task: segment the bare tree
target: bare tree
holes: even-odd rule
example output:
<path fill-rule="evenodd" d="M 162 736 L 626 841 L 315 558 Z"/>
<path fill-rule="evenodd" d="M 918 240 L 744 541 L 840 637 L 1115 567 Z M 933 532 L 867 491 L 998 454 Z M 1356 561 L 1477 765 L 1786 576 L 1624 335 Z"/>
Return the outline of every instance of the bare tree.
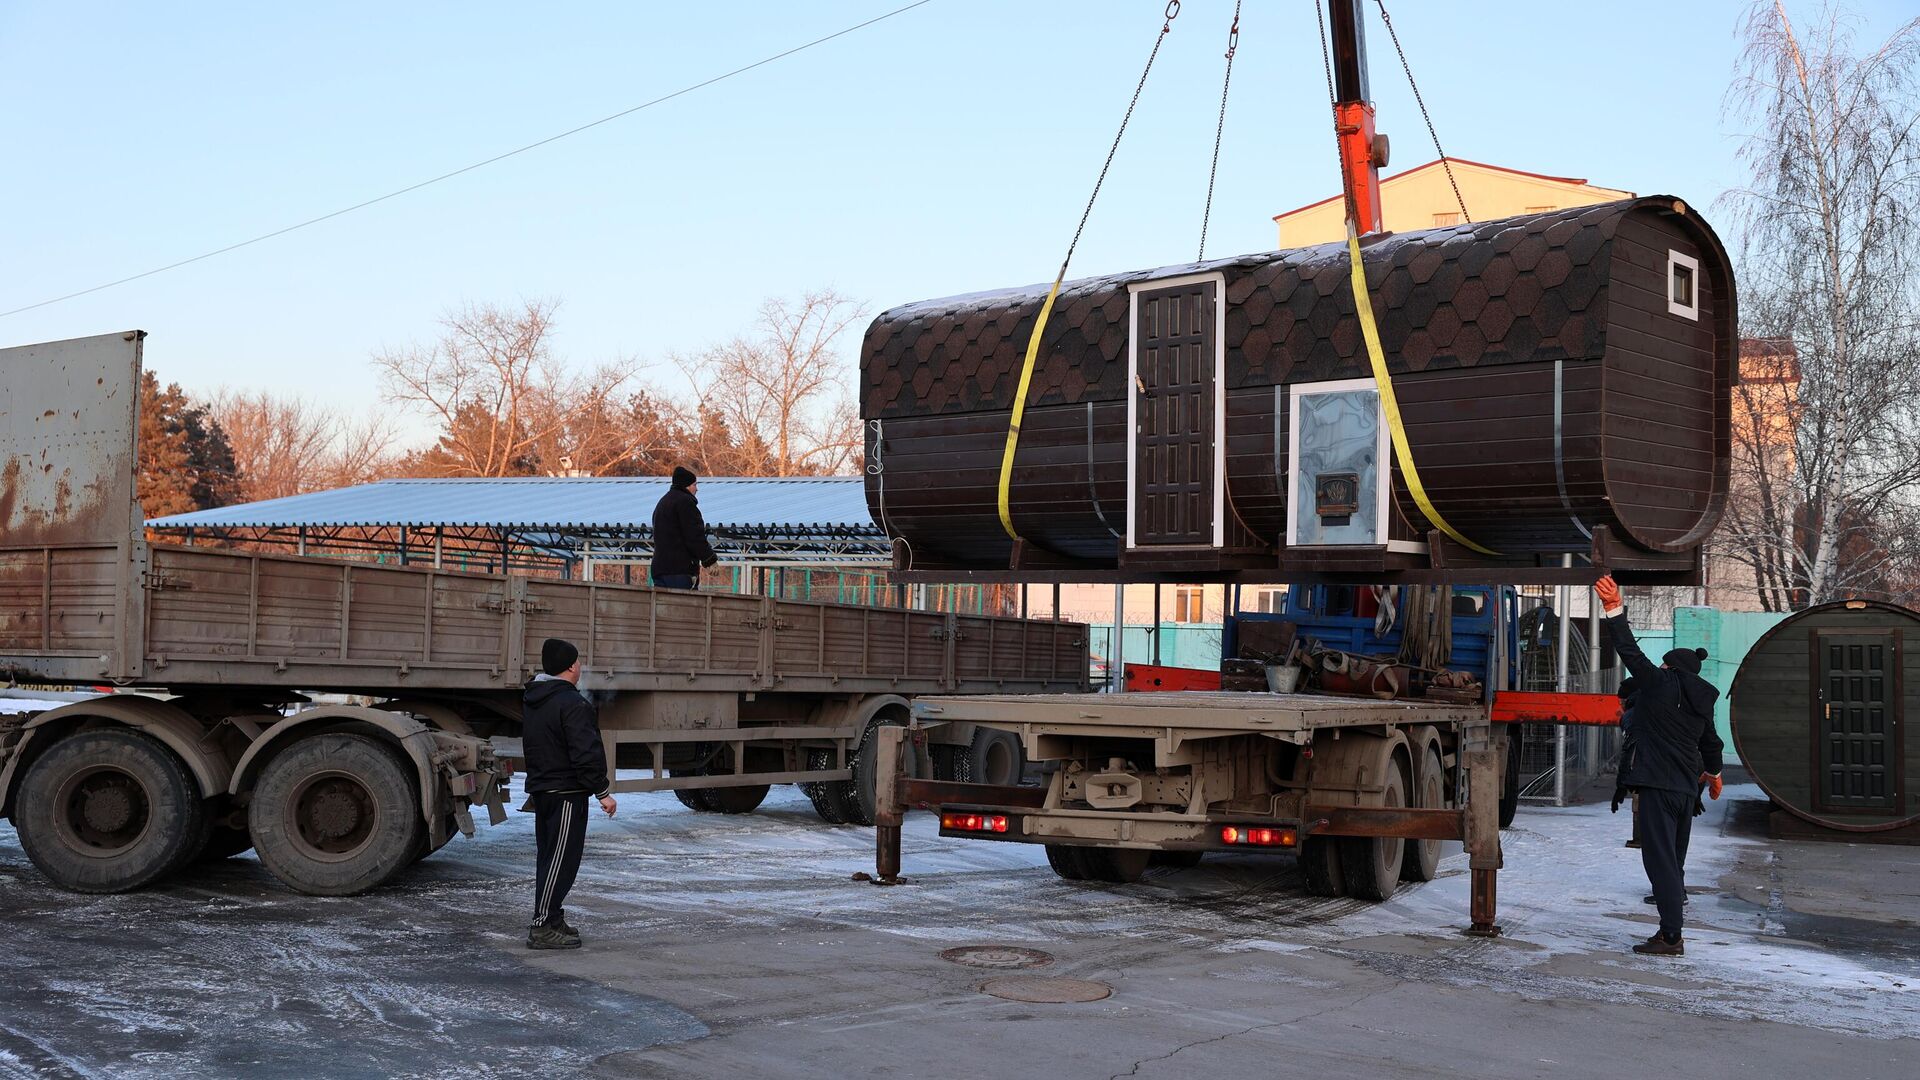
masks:
<path fill-rule="evenodd" d="M 830 290 L 805 294 L 797 300 L 769 299 L 762 306 L 752 332 L 679 362 L 695 389 L 695 411 L 701 430 L 725 429 L 733 459 L 731 471 L 772 476 L 813 475 L 847 470 L 857 462 L 862 442 L 845 371 L 849 368 L 836 347 L 843 333 L 867 314 L 864 306 Z"/>
<path fill-rule="evenodd" d="M 1914 276 L 1920 265 L 1920 99 L 1915 90 L 1916 61 L 1920 59 L 1920 19 L 1908 22 L 1877 47 L 1856 51 L 1851 18 L 1832 4 L 1821 6 L 1810 25 L 1796 28 L 1779 0 L 1754 4 L 1745 23 L 1745 67 L 1729 96 L 1730 111 L 1757 123 L 1741 151 L 1752 170 L 1753 184 L 1731 194 L 1742 225 L 1743 320 L 1747 334 L 1789 342 L 1796 369 L 1792 393 L 1740 395 L 1751 422 L 1737 462 L 1735 505 L 1720 547 L 1753 569 L 1768 607 L 1797 608 L 1850 595 L 1884 595 L 1901 590 L 1920 502 L 1920 312 Z"/>
<path fill-rule="evenodd" d="M 445 315 L 439 341 L 376 353 L 373 361 L 383 374 L 388 399 L 424 410 L 440 427 L 439 441 L 410 462 L 410 469 L 435 475 L 493 477 L 559 472 L 568 461 L 574 470 L 597 474 L 626 457 L 620 425 L 611 422 L 636 366 L 627 360 L 605 364 L 583 375 L 556 358 L 551 347 L 555 302 L 528 301 L 512 311 L 489 304 L 471 304 Z"/>
<path fill-rule="evenodd" d="M 279 396 L 267 391 L 223 390 L 213 397 L 208 410 L 227 435 L 236 463 L 241 498 L 251 502 L 370 481 L 397 465 L 392 449 L 397 432 L 391 416 L 378 413 L 355 419 L 295 396 Z"/>

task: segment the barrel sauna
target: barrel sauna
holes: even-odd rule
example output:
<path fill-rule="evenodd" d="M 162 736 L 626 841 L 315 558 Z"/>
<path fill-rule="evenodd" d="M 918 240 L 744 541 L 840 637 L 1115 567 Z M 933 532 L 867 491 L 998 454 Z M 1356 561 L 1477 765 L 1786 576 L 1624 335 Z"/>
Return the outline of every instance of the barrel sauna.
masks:
<path fill-rule="evenodd" d="M 1729 466 L 1729 397 L 1737 350 L 1734 278 L 1715 232 L 1684 202 L 1661 196 L 1366 239 L 1362 263 L 1418 475 L 1439 514 L 1469 540 L 1516 564 L 1556 565 L 1559 552 L 1590 553 L 1603 526 L 1623 565 L 1688 568 L 1722 512 Z M 1352 297 L 1347 246 L 1337 243 L 1077 280 L 1064 285 L 1041 339 L 1008 489 L 1010 518 L 1026 554 L 1094 570 L 1150 565 L 1294 568 L 1335 565 L 1384 568 L 1439 563 L 1427 544 L 1434 527 L 1411 497 L 1394 456 Z M 1024 358 L 1046 285 L 914 303 L 879 314 L 863 338 L 862 383 L 870 511 L 893 538 L 903 567 L 1007 569 L 1021 558 L 997 511 L 998 478 Z"/>
<path fill-rule="evenodd" d="M 1904 739 L 1905 720 L 1920 713 L 1920 612 L 1878 602 L 1852 600 L 1809 608 L 1779 623 L 1756 642 L 1735 675 L 1729 702 L 1730 727 L 1736 749 L 1747 768 L 1778 809 L 1819 828 L 1851 834 L 1905 831 L 1920 839 L 1920 802 L 1910 790 L 1910 778 L 1920 777 L 1920 739 Z"/>

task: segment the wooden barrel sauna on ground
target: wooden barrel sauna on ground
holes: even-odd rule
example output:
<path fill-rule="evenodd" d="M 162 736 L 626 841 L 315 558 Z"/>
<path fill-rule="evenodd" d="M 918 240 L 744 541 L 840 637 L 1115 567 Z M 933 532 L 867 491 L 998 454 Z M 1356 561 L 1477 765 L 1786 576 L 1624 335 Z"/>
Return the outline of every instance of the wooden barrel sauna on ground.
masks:
<path fill-rule="evenodd" d="M 1730 446 L 1729 396 L 1737 349 L 1734 281 L 1726 253 L 1710 227 L 1685 203 L 1660 196 L 1368 239 L 1362 261 L 1415 463 L 1436 510 L 1467 537 L 1512 559 L 1590 550 L 1592 529 L 1604 524 L 1619 547 L 1654 553 L 1692 553 L 1715 527 L 1725 498 Z M 1329 244 L 1073 281 L 1064 286 L 1043 334 L 1008 492 L 1014 531 L 1039 551 L 1109 568 L 1140 552 L 1207 550 L 1273 555 L 1346 546 L 1424 552 L 1431 524 L 1410 496 L 1393 461 L 1351 292 L 1346 245 Z M 870 511 L 918 562 L 1006 569 L 1013 546 L 998 517 L 997 489 L 1016 387 L 1046 285 L 915 303 L 881 313 L 866 332 L 861 359 Z"/>
<path fill-rule="evenodd" d="M 1920 824 L 1920 803 L 1910 791 L 1909 778 L 1920 777 L 1920 739 L 1904 739 L 1905 721 L 1920 711 L 1920 612 L 1878 602 L 1851 600 L 1809 608 L 1779 623 L 1756 642 L 1736 673 L 1729 700 L 1730 727 L 1739 757 L 1777 807 L 1813 825 L 1852 834 L 1887 831 Z"/>

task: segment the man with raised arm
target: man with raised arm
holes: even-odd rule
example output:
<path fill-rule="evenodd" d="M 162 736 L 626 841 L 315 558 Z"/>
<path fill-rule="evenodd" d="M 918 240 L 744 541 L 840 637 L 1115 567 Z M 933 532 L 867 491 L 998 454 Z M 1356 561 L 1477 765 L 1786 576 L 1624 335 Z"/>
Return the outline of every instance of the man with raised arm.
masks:
<path fill-rule="evenodd" d="M 1604 609 L 1608 633 L 1616 651 L 1634 679 L 1632 751 L 1621 785 L 1639 795 L 1639 835 L 1642 859 L 1660 916 L 1660 932 L 1632 948 L 1637 954 L 1684 956 L 1682 933 L 1685 898 L 1683 864 L 1700 787 L 1703 783 L 1716 801 L 1721 793 L 1722 745 L 1712 721 L 1719 691 L 1698 675 L 1704 650 L 1671 649 L 1657 667 L 1641 651 L 1630 628 L 1619 587 L 1609 575 L 1596 582 L 1595 592 Z"/>

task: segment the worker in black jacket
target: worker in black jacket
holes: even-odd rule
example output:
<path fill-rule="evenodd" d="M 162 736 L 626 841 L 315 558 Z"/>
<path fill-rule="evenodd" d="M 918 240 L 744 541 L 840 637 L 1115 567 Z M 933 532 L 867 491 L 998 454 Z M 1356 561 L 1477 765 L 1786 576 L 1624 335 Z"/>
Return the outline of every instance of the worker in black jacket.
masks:
<path fill-rule="evenodd" d="M 617 810 L 595 709 L 576 688 L 581 674 L 577 648 L 564 640 L 547 639 L 542 646 L 542 671 L 526 684 L 522 728 L 527 790 L 534 810 L 537 850 L 534 915 L 527 944 L 533 949 L 568 949 L 581 947 L 580 935 L 565 921 L 562 905 L 575 880 L 583 852 L 590 794 L 610 818 Z"/>
<path fill-rule="evenodd" d="M 1623 679 L 1617 692 L 1621 703 L 1621 719 L 1619 725 L 1621 740 L 1616 786 L 1611 805 L 1612 812 L 1617 813 L 1622 803 L 1631 800 L 1632 829 L 1630 838 L 1624 846 L 1634 849 L 1641 848 L 1639 836 L 1638 801 L 1626 788 L 1626 778 L 1630 770 L 1633 750 L 1632 733 L 1633 704 L 1637 688 L 1636 680 L 1630 675 Z"/>
<path fill-rule="evenodd" d="M 654 549 L 650 577 L 656 587 L 690 589 L 697 588 L 698 568 L 714 566 L 719 559 L 707 539 L 705 522 L 697 504 L 697 476 L 690 470 L 678 466 L 673 470 L 670 490 L 657 502 L 652 518 Z"/>
<path fill-rule="evenodd" d="M 1685 899 L 1683 863 L 1702 783 L 1717 800 L 1720 794 L 1723 744 L 1715 731 L 1713 717 L 1719 691 L 1699 676 L 1702 650 L 1671 649 L 1657 667 L 1646 657 L 1633 636 L 1617 584 L 1607 575 L 1594 588 L 1604 607 L 1611 642 L 1636 682 L 1632 713 L 1632 751 L 1622 783 L 1639 796 L 1639 831 L 1642 859 L 1660 915 L 1660 932 L 1632 949 L 1639 954 L 1684 956 L 1682 929 Z"/>

